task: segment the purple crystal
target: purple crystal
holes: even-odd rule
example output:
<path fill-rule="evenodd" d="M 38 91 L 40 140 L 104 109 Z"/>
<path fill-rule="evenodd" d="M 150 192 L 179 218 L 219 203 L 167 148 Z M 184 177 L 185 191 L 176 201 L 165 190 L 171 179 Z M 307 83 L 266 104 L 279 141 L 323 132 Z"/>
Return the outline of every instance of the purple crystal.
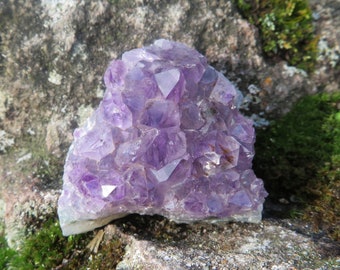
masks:
<path fill-rule="evenodd" d="M 241 115 L 237 108 L 237 102 L 241 96 L 223 75 L 207 64 L 206 58 L 194 50 L 182 44 L 165 40 L 157 40 L 153 45 L 124 53 L 121 60 L 116 60 L 111 62 L 104 76 L 106 91 L 101 103 L 86 125 L 75 130 L 73 143 L 70 148 L 65 164 L 63 192 L 59 200 L 58 211 L 63 234 L 68 235 L 88 231 L 131 213 L 162 215 L 177 222 L 190 222 L 200 220 L 218 221 L 229 220 L 256 222 L 260 221 L 263 201 L 266 195 L 262 181 L 256 177 L 251 168 L 254 149 L 255 136 L 252 121 Z"/>

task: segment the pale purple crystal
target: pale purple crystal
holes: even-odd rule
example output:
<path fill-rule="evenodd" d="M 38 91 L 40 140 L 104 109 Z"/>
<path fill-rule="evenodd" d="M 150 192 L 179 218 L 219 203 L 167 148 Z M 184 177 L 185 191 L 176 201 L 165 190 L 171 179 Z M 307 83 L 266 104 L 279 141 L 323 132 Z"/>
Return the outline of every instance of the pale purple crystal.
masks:
<path fill-rule="evenodd" d="M 84 126 L 74 130 L 74 141 L 69 150 L 65 166 L 63 191 L 58 204 L 58 212 L 61 226 L 64 235 L 84 232 L 103 225 L 114 219 L 133 213 L 146 214 L 159 214 L 177 222 L 191 222 L 199 220 L 208 220 L 215 221 L 232 220 L 254 222 L 260 221 L 263 201 L 266 195 L 262 181 L 256 177 L 251 168 L 254 151 L 255 136 L 252 121 L 241 115 L 236 106 L 240 96 L 233 86 L 223 75 L 207 64 L 206 58 L 196 51 L 182 44 L 165 40 L 157 40 L 153 45 L 124 53 L 121 60 L 116 60 L 111 62 L 104 76 L 106 91 L 103 99 L 98 108 Z"/>

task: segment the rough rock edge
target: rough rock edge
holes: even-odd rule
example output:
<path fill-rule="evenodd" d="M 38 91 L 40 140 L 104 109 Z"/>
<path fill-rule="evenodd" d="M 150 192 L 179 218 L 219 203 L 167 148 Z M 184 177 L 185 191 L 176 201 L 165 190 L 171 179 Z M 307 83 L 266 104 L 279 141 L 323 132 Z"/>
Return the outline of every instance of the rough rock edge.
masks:
<path fill-rule="evenodd" d="M 8 147 L 8 154 L 0 156 L 1 172 L 1 181 L 0 193 L 6 207 L 6 211 L 1 211 L 1 219 L 5 219 L 7 229 L 5 233 L 17 232 L 10 242 L 15 246 L 27 224 L 18 221 L 23 213 L 32 214 L 31 204 L 17 204 L 16 198 L 19 198 L 29 190 L 34 192 L 28 201 L 39 201 L 40 196 L 35 187 L 28 186 L 32 183 L 32 176 L 21 172 L 23 167 L 30 172 L 35 160 L 31 162 L 23 161 L 17 165 L 18 160 L 26 150 L 26 145 L 21 144 L 22 137 L 29 135 L 35 138 L 53 134 L 46 141 L 46 148 L 54 148 L 56 156 L 62 159 L 72 138 L 71 133 L 74 127 L 79 122 L 78 109 L 79 104 L 84 104 L 89 107 L 96 107 L 102 90 L 100 82 L 106 63 L 128 49 L 150 43 L 153 39 L 161 37 L 176 39 L 201 50 L 218 69 L 224 70 L 229 78 L 237 83 L 246 96 L 250 94 L 253 99 L 248 107 L 251 112 L 256 107 L 267 115 L 286 112 L 294 100 L 307 93 L 323 90 L 334 91 L 339 89 L 339 74 L 332 69 L 332 57 L 321 57 L 319 66 L 315 74 L 309 79 L 298 73 L 287 71 L 287 66 L 282 62 L 272 66 L 264 61 L 261 55 L 257 29 L 241 18 L 235 11 L 229 1 L 200 1 L 194 2 L 182 1 L 183 11 L 177 14 L 175 5 L 168 16 L 161 16 L 162 27 L 152 25 L 156 12 L 165 6 L 158 4 L 149 9 L 138 2 L 117 18 L 123 22 L 114 34 L 107 28 L 99 26 L 110 25 L 110 15 L 118 10 L 110 7 L 107 1 L 92 2 L 88 1 L 70 1 L 64 6 L 62 0 L 58 1 L 59 5 L 48 7 L 36 2 L 10 0 L 0 3 L 0 12 L 5 11 L 9 4 L 16 18 L 22 18 L 22 24 L 13 23 L 10 19 L 10 27 L 1 32 L 0 79 L 0 129 L 5 131 L 16 142 Z M 328 50 L 334 56 L 338 55 L 339 41 L 338 32 L 340 17 L 336 8 L 336 1 L 311 1 L 314 11 L 321 16 L 316 22 L 320 38 L 327 41 Z M 104 44 L 91 44 L 91 40 L 105 33 L 111 35 L 111 48 Z M 62 29 L 66 38 L 59 41 L 53 34 Z M 127 25 L 132 33 L 128 44 L 121 41 L 127 38 Z M 250 93 L 250 84 L 260 89 L 254 94 Z M 64 123 L 56 122 L 52 119 L 64 119 Z M 40 217 L 54 213 L 52 209 Z M 65 17 L 65 9 L 70 10 Z M 190 16 L 195 18 L 190 24 Z M 262 120 L 264 115 L 257 114 Z M 55 139 L 56 144 L 49 143 Z M 45 191 L 52 194 L 56 191 Z"/>
<path fill-rule="evenodd" d="M 244 224 L 238 223 L 211 225 L 198 224 L 188 225 L 187 230 L 191 232 L 182 239 L 176 240 L 165 243 L 151 239 L 137 239 L 135 235 L 122 232 L 119 226 L 111 225 L 106 226 L 104 230 L 105 234 L 104 238 L 108 241 L 113 238 L 121 240 L 126 247 L 123 260 L 118 264 L 116 269 L 124 270 L 129 269 L 250 269 L 289 269 L 293 268 L 302 269 L 313 269 L 325 267 L 334 267 L 336 264 L 321 255 L 322 251 L 337 248 L 336 243 L 323 242 L 319 240 L 314 242 L 310 237 L 294 231 L 289 226 L 293 227 L 291 223 L 279 222 L 272 220 L 266 220 L 260 224 Z"/>

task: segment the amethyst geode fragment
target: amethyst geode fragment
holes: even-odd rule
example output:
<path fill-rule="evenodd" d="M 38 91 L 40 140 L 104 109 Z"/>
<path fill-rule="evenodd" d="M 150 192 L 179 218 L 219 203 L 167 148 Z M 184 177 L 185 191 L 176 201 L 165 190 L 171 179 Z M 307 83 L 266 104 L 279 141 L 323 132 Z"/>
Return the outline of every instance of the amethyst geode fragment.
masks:
<path fill-rule="evenodd" d="M 124 53 L 121 60 L 116 60 L 111 62 L 104 76 L 106 91 L 103 99 L 98 108 L 84 126 L 75 130 L 73 143 L 70 148 L 65 165 L 63 191 L 58 204 L 58 212 L 63 233 L 67 235 L 84 232 L 101 226 L 112 220 L 131 213 L 148 214 L 159 214 L 177 222 L 191 222 L 199 220 L 209 220 L 213 221 L 228 220 L 255 222 L 260 221 L 263 201 L 266 194 L 262 181 L 256 177 L 252 169 L 255 136 L 252 121 L 241 115 L 237 108 L 240 95 L 233 86 L 223 75 L 207 64 L 206 58 L 196 51 L 182 44 L 165 40 L 157 40 L 153 45 Z"/>

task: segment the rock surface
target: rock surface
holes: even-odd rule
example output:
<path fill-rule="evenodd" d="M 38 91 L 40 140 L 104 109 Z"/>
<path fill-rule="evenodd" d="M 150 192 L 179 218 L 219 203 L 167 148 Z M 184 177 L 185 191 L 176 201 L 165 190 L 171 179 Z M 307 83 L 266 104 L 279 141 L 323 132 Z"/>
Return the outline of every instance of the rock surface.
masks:
<path fill-rule="evenodd" d="M 107 226 L 104 231 L 104 237 L 103 244 L 113 238 L 120 239 L 126 246 L 126 252 L 121 262 L 117 265 L 117 269 L 123 270 L 128 269 L 230 269 L 325 269 L 331 269 L 337 265 L 337 261 L 333 261 L 327 256 L 331 255 L 335 256 L 338 246 L 321 237 L 312 240 L 307 233 L 309 229 L 307 224 L 295 224 L 287 220 L 281 221 L 265 220 L 260 224 L 242 224 L 238 223 L 211 225 L 194 224 L 180 227 L 158 218 L 158 226 L 162 226 L 163 236 L 157 235 L 157 227 L 153 227 L 153 223 L 146 222 L 149 226 L 148 232 L 140 232 L 142 226 L 128 227 L 138 223 L 143 223 L 143 219 L 135 216 L 133 220 L 124 220 L 119 223 Z M 298 226 L 301 230 L 298 234 L 295 230 Z"/>
<path fill-rule="evenodd" d="M 330 0 L 310 1 L 315 14 L 315 25 L 320 36 L 322 52 L 319 57 L 317 70 L 309 75 L 292 67 L 288 67 L 285 62 L 263 58 L 257 29 L 242 18 L 230 1 L 181 0 L 168 3 L 161 1 L 103 1 L 71 0 L 43 1 L 5 0 L 0 3 L 0 193 L 0 222 L 5 225 L 5 234 L 13 247 L 18 247 L 25 234 L 31 231 L 30 227 L 36 227 L 48 217 L 55 214 L 57 196 L 60 192 L 62 168 L 67 150 L 72 140 L 72 131 L 84 121 L 98 105 L 103 95 L 102 75 L 110 59 L 119 57 L 124 51 L 150 44 L 158 38 L 166 38 L 182 42 L 199 50 L 217 70 L 222 70 L 243 93 L 246 98 L 243 105 L 244 111 L 255 119 L 257 124 L 266 124 L 267 120 L 288 111 L 292 103 L 302 95 L 319 91 L 335 91 L 339 89 L 340 76 L 339 71 L 339 1 Z M 286 238 L 285 245 L 294 245 L 290 238 Z M 308 261 L 308 254 L 300 260 Z M 253 261 L 246 267 L 251 268 Z"/>

